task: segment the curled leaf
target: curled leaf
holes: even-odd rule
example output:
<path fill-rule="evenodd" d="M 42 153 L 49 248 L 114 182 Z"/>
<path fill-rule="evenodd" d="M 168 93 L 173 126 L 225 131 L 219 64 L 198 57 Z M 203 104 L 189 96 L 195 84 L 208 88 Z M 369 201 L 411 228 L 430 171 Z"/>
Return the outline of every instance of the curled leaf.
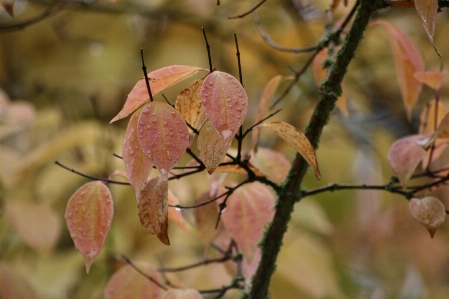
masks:
<path fill-rule="evenodd" d="M 187 126 L 184 120 L 181 116 L 178 111 L 166 103 L 162 102 L 150 102 L 142 111 L 139 118 L 137 127 L 138 133 L 138 139 L 141 147 L 144 153 L 164 176 L 179 162 L 189 143 L 189 135 Z"/>
<path fill-rule="evenodd" d="M 102 249 L 113 218 L 113 205 L 112 196 L 106 185 L 100 181 L 94 181 L 85 184 L 76 191 L 69 200 L 67 206 L 65 216 L 70 234 L 76 246 L 83 256 L 86 264 L 86 271 L 89 272 L 90 267 L 94 259 Z"/>
<path fill-rule="evenodd" d="M 214 171 L 223 160 L 224 159 L 233 139 L 233 135 L 229 136 L 225 139 L 223 139 L 211 123 L 212 122 L 207 121 L 203 126 L 198 137 L 197 141 L 197 145 L 199 153 L 200 158 L 203 162 L 206 167 L 209 174 L 212 174 Z"/>
<path fill-rule="evenodd" d="M 407 136 L 396 140 L 390 148 L 388 153 L 387 158 L 394 172 L 397 176 L 402 186 L 405 187 L 420 161 L 422 160 L 426 152 L 426 151 L 420 143 L 422 144 L 422 139 L 425 137 L 421 135 L 413 135 L 411 136 Z"/>
<path fill-rule="evenodd" d="M 445 207 L 440 200 L 432 196 L 428 196 L 421 199 L 417 198 L 412 198 L 409 203 L 409 206 L 412 216 L 428 230 L 432 238 L 439 227 L 444 223 L 446 216 L 446 211 Z"/>
<path fill-rule="evenodd" d="M 418 50 L 410 38 L 398 28 L 392 24 L 384 20 L 377 19 L 371 24 L 381 24 L 386 30 L 393 53 L 397 75 L 401 93 L 408 119 L 411 120 L 411 111 L 416 102 L 421 91 L 422 85 L 414 76 L 415 73 L 424 71 L 424 63 Z"/>
<path fill-rule="evenodd" d="M 298 153 L 313 167 L 315 171 L 315 175 L 318 180 L 321 177 L 316 156 L 315 151 L 313 147 L 310 142 L 304 134 L 290 124 L 283 122 L 270 122 L 258 125 L 262 127 L 267 127 L 274 131 L 277 135 L 286 141 L 297 150 Z"/>
<path fill-rule="evenodd" d="M 274 213 L 275 198 L 271 190 L 267 186 L 257 182 L 242 186 L 235 190 L 226 202 L 226 210 L 222 213 L 221 218 L 225 227 L 229 234 L 236 242 L 239 248 L 248 260 L 251 261 L 257 249 L 257 245 L 262 237 L 264 227 L 272 220 Z"/>
<path fill-rule="evenodd" d="M 141 110 L 139 110 L 134 113 L 130 119 L 125 135 L 122 153 L 123 160 L 127 176 L 130 183 L 134 188 L 137 200 L 141 189 L 147 180 L 152 168 L 152 164 L 150 159 L 146 157 L 140 146 L 137 133 L 138 129 L 137 126 Z"/>
<path fill-rule="evenodd" d="M 190 66 L 178 65 L 174 65 L 166 67 L 148 73 L 148 77 L 153 97 L 162 91 L 194 75 L 199 71 L 204 71 L 208 72 L 208 70 L 203 68 Z M 129 94 L 122 110 L 111 121 L 111 123 L 126 117 L 141 106 L 150 100 L 145 79 L 144 77 L 138 81 Z"/>
<path fill-rule="evenodd" d="M 147 182 L 139 194 L 138 215 L 142 226 L 151 234 L 157 237 L 164 245 L 170 245 L 168 235 L 168 181 L 158 176 Z"/>
<path fill-rule="evenodd" d="M 176 101 L 175 107 L 179 112 L 186 122 L 198 131 L 206 119 L 206 115 L 203 107 L 201 102 L 200 93 L 201 87 L 205 78 L 203 78 L 193 82 L 184 90 L 177 96 Z M 189 131 L 192 135 L 192 131 L 189 127 Z"/>
<path fill-rule="evenodd" d="M 231 75 L 220 71 L 214 71 L 206 77 L 202 85 L 200 95 L 207 116 L 214 127 L 223 139 L 227 139 L 231 136 L 235 135 L 238 129 L 242 124 L 247 113 L 248 97 L 243 87 L 238 80 Z"/>
<path fill-rule="evenodd" d="M 135 270 L 132 266 L 126 265 L 118 270 L 109 280 L 104 291 L 104 299 L 158 299 L 162 298 L 162 289 L 154 283 Z M 133 262 L 144 273 L 157 281 L 158 279 L 158 274 L 152 266 L 145 262 Z"/>

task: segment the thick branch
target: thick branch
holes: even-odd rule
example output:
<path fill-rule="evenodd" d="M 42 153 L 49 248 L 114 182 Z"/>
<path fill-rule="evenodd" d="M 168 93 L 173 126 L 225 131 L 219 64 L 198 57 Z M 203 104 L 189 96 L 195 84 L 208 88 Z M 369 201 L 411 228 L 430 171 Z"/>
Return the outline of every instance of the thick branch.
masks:
<path fill-rule="evenodd" d="M 281 246 L 283 237 L 286 231 L 295 202 L 301 199 L 301 194 L 300 190 L 302 181 L 308 167 L 307 163 L 298 154 L 292 168 L 286 181 L 281 190 L 278 191 L 278 200 L 273 221 L 268 228 L 261 243 L 262 255 L 261 261 L 253 278 L 252 288 L 246 298 L 257 299 L 267 298 L 268 294 L 268 289 L 271 277 L 275 269 L 275 262 Z M 335 61 L 331 68 L 327 79 L 321 84 L 320 89 L 321 92 L 320 101 L 315 109 L 306 131 L 306 135 L 314 147 L 317 148 L 318 144 L 323 128 L 327 124 L 330 114 L 335 106 L 335 102 L 341 91 L 341 83 L 346 73 L 348 65 L 354 56 L 356 50 L 363 37 L 363 34 L 373 13 L 380 8 L 384 7 L 384 3 L 380 0 L 360 0 L 356 17 L 342 46 L 336 57 Z"/>

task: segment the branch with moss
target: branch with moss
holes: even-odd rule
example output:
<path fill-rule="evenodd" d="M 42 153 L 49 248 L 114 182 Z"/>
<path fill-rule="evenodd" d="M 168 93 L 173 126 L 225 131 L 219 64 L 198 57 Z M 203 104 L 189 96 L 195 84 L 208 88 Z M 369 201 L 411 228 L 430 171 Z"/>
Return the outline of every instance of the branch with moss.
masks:
<path fill-rule="evenodd" d="M 303 158 L 297 155 L 287 179 L 279 190 L 277 190 L 278 200 L 276 205 L 274 218 L 268 227 L 260 244 L 262 251 L 261 261 L 252 280 L 252 286 L 248 293 L 243 296 L 244 298 L 261 299 L 268 297 L 268 290 L 271 278 L 276 266 L 276 260 L 282 244 L 283 237 L 287 229 L 288 225 L 295 203 L 301 200 L 301 187 L 304 176 L 309 166 Z M 327 79 L 323 81 L 320 87 L 320 100 L 313 114 L 306 130 L 306 135 L 316 150 L 324 127 L 327 123 L 331 113 L 335 106 L 336 100 L 341 93 L 341 83 L 347 71 L 348 65 L 353 58 L 356 50 L 362 39 L 366 28 L 374 12 L 386 6 L 384 2 L 380 0 L 361 0 L 358 4 L 357 13 L 341 48 L 337 54 L 335 60 L 330 69 Z"/>

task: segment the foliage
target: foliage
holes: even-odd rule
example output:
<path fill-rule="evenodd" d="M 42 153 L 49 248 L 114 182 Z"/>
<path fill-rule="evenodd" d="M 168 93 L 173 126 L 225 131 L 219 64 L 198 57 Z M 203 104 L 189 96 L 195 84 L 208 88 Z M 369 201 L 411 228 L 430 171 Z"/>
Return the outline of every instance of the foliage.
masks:
<path fill-rule="evenodd" d="M 438 233 L 424 252 L 417 248 L 411 253 L 420 257 L 414 261 L 411 256 L 400 265 L 401 277 L 388 283 L 388 278 L 398 271 L 389 257 L 382 264 L 382 283 L 365 274 L 374 285 L 365 287 L 357 274 L 351 252 L 357 252 L 358 238 L 363 235 L 362 246 L 389 254 L 388 245 L 392 235 L 399 253 L 409 249 L 411 240 L 422 243 L 422 236 L 408 219 L 414 218 L 428 230 L 432 238 L 445 219 L 445 186 L 448 181 L 445 151 L 449 121 L 444 103 L 445 71 L 429 72 L 412 36 L 382 17 L 369 23 L 373 14 L 387 5 L 383 2 L 362 0 L 345 7 L 338 0 L 331 3 L 326 32 L 313 48 L 291 49 L 295 53 L 310 53 L 299 71 L 292 69 L 294 75 L 265 76 L 265 88 L 258 93 L 243 83 L 253 81 L 246 73 L 235 34 L 239 80 L 225 64 L 211 65 L 217 51 L 210 47 L 203 29 L 210 68 L 169 63 L 148 73 L 142 59 L 144 75 L 132 88 L 123 107 L 111 122 L 131 116 L 126 131 L 115 124 L 107 130 L 103 121 L 82 120 L 68 125 L 59 109 L 34 110 L 33 106 L 2 97 L 2 158 L 5 162 L 0 169 L 2 205 L 2 255 L 6 260 L 0 264 L 0 277 L 7 277 L 12 283 L 0 284 L 1 298 L 86 298 L 90 297 L 121 298 L 214 298 L 242 296 L 246 298 L 266 298 L 269 285 L 278 297 L 335 298 L 355 297 L 358 290 L 373 296 L 413 298 L 427 292 L 424 280 L 429 262 L 439 265 L 448 258 L 443 253 L 445 234 Z M 388 162 L 394 175 L 387 183 L 379 183 L 376 161 L 368 157 L 370 151 L 360 151 L 361 159 L 345 163 L 337 157 L 336 136 L 322 131 L 330 120 L 330 131 L 349 122 L 361 114 L 360 103 L 346 98 L 351 93 L 363 98 L 360 91 L 364 86 L 374 94 L 370 83 L 357 82 L 352 74 L 363 69 L 357 56 L 347 76 L 348 68 L 368 26 L 367 40 L 382 28 L 388 37 L 396 71 L 397 84 L 391 84 L 400 94 L 405 108 L 401 115 L 416 128 L 401 138 L 383 133 L 382 159 Z M 434 35 L 438 1 L 414 1 L 414 5 L 436 58 L 448 49 L 436 49 Z M 70 237 L 83 256 L 87 273 L 95 259 L 88 284 L 82 283 L 89 277 L 79 271 L 81 261 L 67 234 L 61 233 L 61 216 L 64 209 Z M 341 190 L 354 190 L 351 197 L 360 197 L 351 208 L 345 195 L 333 194 L 336 200 L 317 203 L 315 196 Z M 251 9 L 262 37 L 277 50 L 289 50 L 276 45 L 262 28 L 259 13 L 268 3 L 261 2 Z M 310 107 L 297 107 L 296 94 L 314 80 L 320 89 L 311 88 Z M 374 189 L 408 200 L 410 213 L 398 203 L 386 202 Z M 379 141 L 352 127 L 354 138 L 368 139 L 371 148 Z M 164 253 L 158 258 L 159 268 L 148 263 L 148 251 Z M 57 158 L 58 165 L 80 176 L 61 175 L 61 169 L 47 162 Z M 423 91 L 432 98 L 423 108 L 419 98 Z M 63 275 L 42 276 L 53 265 Z M 386 1 L 393 6 L 409 6 L 411 1 Z M 148 233 L 158 238 L 160 243 L 174 247 L 171 251 L 148 237 Z M 196 250 L 203 259 L 192 263 L 191 253 Z M 341 111 L 340 124 L 335 123 L 338 112 L 330 116 L 335 106 Z M 112 152 L 122 150 L 122 157 L 104 158 Z M 376 55 L 361 44 L 361 55 Z M 367 255 L 382 261 L 382 256 L 365 249 Z M 354 165 L 354 176 L 344 173 L 350 163 Z M 314 169 L 315 177 L 305 175 L 309 165 Z M 379 101 L 368 107 L 368 112 L 383 104 Z M 311 115 L 308 125 L 297 118 Z M 376 200 L 372 204 L 363 199 L 367 194 Z M 11 14 L 11 3 L 3 3 L 4 8 Z M 429 286 L 428 287 L 434 299 L 440 295 Z M 50 292 L 49 281 L 59 286 Z M 169 219 L 180 229 L 169 228 Z M 65 206 L 69 193 L 78 188 Z M 134 192 L 129 188 L 114 185 L 132 185 Z M 352 184 L 339 183 L 347 180 L 356 181 Z M 328 215 L 339 225 L 332 225 Z M 155 98 L 164 91 L 167 96 Z M 281 112 L 272 109 L 282 106 Z M 305 73 L 311 66 L 312 74 Z"/>

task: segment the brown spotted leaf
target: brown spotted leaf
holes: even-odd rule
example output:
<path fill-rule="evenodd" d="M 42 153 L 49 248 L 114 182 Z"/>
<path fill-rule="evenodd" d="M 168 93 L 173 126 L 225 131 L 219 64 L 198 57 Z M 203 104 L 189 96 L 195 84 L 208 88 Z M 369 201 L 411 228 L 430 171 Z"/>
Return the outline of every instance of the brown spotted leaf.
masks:
<path fill-rule="evenodd" d="M 220 135 L 209 120 L 203 126 L 198 137 L 197 142 L 197 146 L 199 153 L 199 157 L 206 167 L 209 174 L 212 174 L 225 157 L 228 150 L 232 142 L 234 135 L 231 135 L 224 139 Z"/>
<path fill-rule="evenodd" d="M 422 85 L 414 76 L 415 73 L 424 71 L 424 63 L 418 50 L 410 38 L 398 28 L 392 24 L 384 20 L 377 19 L 371 24 L 381 24 L 386 30 L 393 53 L 399 86 L 406 111 L 408 119 L 411 120 L 411 112 L 418 99 L 419 95 L 421 91 Z"/>
<path fill-rule="evenodd" d="M 153 101 L 144 108 L 140 115 L 137 126 L 139 143 L 144 153 L 157 168 L 163 176 L 167 176 L 169 171 L 179 162 L 189 143 L 189 137 L 188 128 L 184 120 L 177 110 L 166 103 Z"/>
<path fill-rule="evenodd" d="M 184 90 L 177 96 L 176 101 L 175 107 L 179 112 L 186 122 L 198 131 L 206 119 L 206 115 L 201 101 L 200 94 L 201 87 L 205 78 L 203 78 L 193 82 Z M 189 127 L 189 131 L 192 135 L 192 131 Z"/>
<path fill-rule="evenodd" d="M 267 127 L 274 131 L 277 135 L 283 139 L 288 143 L 295 148 L 295 149 L 314 169 L 316 178 L 319 179 L 321 177 L 315 151 L 309 140 L 307 138 L 303 133 L 291 125 L 287 123 L 283 122 L 271 122 L 267 123 L 263 123 L 258 126 Z"/>
<path fill-rule="evenodd" d="M 204 71 L 208 72 L 208 70 L 203 68 L 190 66 L 178 65 L 174 65 L 166 67 L 148 73 L 148 77 L 153 97 L 166 89 L 192 76 L 200 71 Z M 133 88 L 128 96 L 123 108 L 111 121 L 110 123 L 126 117 L 142 105 L 150 101 L 145 78 L 141 78 Z"/>
<path fill-rule="evenodd" d="M 428 196 L 421 199 L 417 198 L 412 198 L 409 203 L 409 206 L 412 216 L 428 230 L 432 238 L 439 227 L 444 223 L 446 216 L 446 211 L 445 207 L 440 200 L 432 196 Z"/>
<path fill-rule="evenodd" d="M 104 299 L 158 299 L 162 298 L 162 289 L 154 283 L 135 270 L 132 266 L 126 265 L 115 272 L 108 282 L 104 291 Z M 133 262 L 137 267 L 147 275 L 158 281 L 158 274 L 152 266 L 145 262 Z"/>
<path fill-rule="evenodd" d="M 419 81 L 425 84 L 431 88 L 436 91 L 440 89 L 443 82 L 444 77 L 446 73 L 445 71 L 443 72 L 418 72 L 414 74 L 414 77 Z"/>
<path fill-rule="evenodd" d="M 231 75 L 220 71 L 214 71 L 206 77 L 202 85 L 200 95 L 205 112 L 211 123 L 223 139 L 227 140 L 230 136 L 234 136 L 241 125 L 242 124 L 247 113 L 248 101 L 248 97 L 243 87 L 237 79 Z"/>
<path fill-rule="evenodd" d="M 192 289 L 170 289 L 165 295 L 162 299 L 201 299 L 203 298 L 200 293 L 196 290 Z"/>
<path fill-rule="evenodd" d="M 236 242 L 238 247 L 248 260 L 252 260 L 257 249 L 257 245 L 262 237 L 264 227 L 273 219 L 274 211 L 275 197 L 269 187 L 258 182 L 254 182 L 243 186 L 235 190 L 226 202 L 226 210 L 222 213 L 221 218 L 225 227 L 229 234 Z"/>
<path fill-rule="evenodd" d="M 290 80 L 294 77 L 288 77 L 277 75 L 270 80 L 265 87 L 258 105 L 258 111 L 254 123 L 258 123 L 264 118 L 269 106 L 270 102 L 281 82 L 285 80 Z M 260 129 L 255 128 L 253 131 L 253 148 L 255 152 L 257 152 L 258 142 L 259 137 L 260 133 Z"/>
<path fill-rule="evenodd" d="M 94 181 L 85 184 L 76 191 L 69 200 L 67 206 L 65 216 L 70 234 L 76 246 L 83 256 L 86 264 L 86 271 L 89 272 L 90 267 L 94 259 L 99 253 L 103 247 L 108 232 L 112 221 L 114 211 L 113 206 L 112 196 L 105 183 L 98 181 Z"/>
<path fill-rule="evenodd" d="M 168 181 L 160 176 L 158 176 L 147 182 L 139 194 L 138 215 L 142 226 L 151 234 L 159 239 L 164 245 L 170 245 L 168 235 Z"/>
<path fill-rule="evenodd" d="M 426 151 L 423 147 L 422 142 L 424 136 L 420 135 L 410 135 L 396 140 L 390 148 L 388 153 L 387 158 L 394 172 L 397 176 L 402 186 L 405 187 L 410 178 L 418 165 L 425 155 Z"/>
<path fill-rule="evenodd" d="M 141 110 L 137 110 L 131 117 L 125 135 L 122 151 L 122 155 L 128 179 L 135 191 L 137 201 L 140 191 L 147 180 L 152 168 L 151 160 L 145 155 L 141 148 L 138 138 L 138 130 L 137 126 Z"/>

